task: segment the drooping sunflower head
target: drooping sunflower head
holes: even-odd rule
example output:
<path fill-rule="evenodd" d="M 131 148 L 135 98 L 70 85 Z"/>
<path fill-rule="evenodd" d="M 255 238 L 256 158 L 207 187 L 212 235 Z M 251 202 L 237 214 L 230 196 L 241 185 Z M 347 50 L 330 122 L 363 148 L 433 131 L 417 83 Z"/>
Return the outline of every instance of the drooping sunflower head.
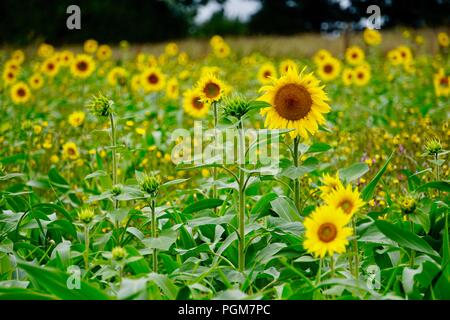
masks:
<path fill-rule="evenodd" d="M 337 59 L 333 57 L 327 57 L 323 62 L 318 65 L 318 74 L 320 78 L 324 81 L 331 81 L 335 79 L 339 76 L 341 68 L 341 62 Z"/>
<path fill-rule="evenodd" d="M 98 59 L 103 61 L 109 59 L 112 55 L 112 51 L 110 46 L 105 44 L 104 45 L 100 45 L 97 50 L 96 55 Z"/>
<path fill-rule="evenodd" d="M 30 99 L 31 95 L 30 89 L 29 89 L 28 85 L 24 82 L 20 81 L 12 86 L 11 89 L 10 93 L 12 101 L 16 104 L 21 104 L 25 103 Z"/>
<path fill-rule="evenodd" d="M 265 63 L 259 68 L 257 76 L 258 81 L 262 84 L 267 84 L 271 82 L 273 78 L 276 78 L 277 76 L 276 70 L 273 64 L 271 63 Z"/>
<path fill-rule="evenodd" d="M 363 50 L 360 47 L 356 46 L 352 46 L 348 48 L 347 49 L 345 54 L 346 60 L 347 62 L 352 65 L 357 65 L 361 64 L 364 60 L 365 58 L 365 54 Z"/>
<path fill-rule="evenodd" d="M 145 91 L 148 92 L 152 92 L 159 91 L 163 89 L 165 85 L 165 75 L 161 72 L 159 68 L 154 67 L 150 67 L 145 70 L 144 71 L 141 75 L 141 84 Z"/>
<path fill-rule="evenodd" d="M 339 177 L 339 176 L 338 172 L 334 177 L 328 174 L 324 174 L 321 179 L 322 184 L 323 185 L 318 188 L 321 190 L 321 198 L 324 198 L 331 194 L 339 188 L 342 187 L 342 183 Z"/>
<path fill-rule="evenodd" d="M 304 70 L 299 74 L 290 68 L 287 73 L 274 81 L 271 85 L 264 86 L 259 90 L 265 92 L 258 100 L 267 101 L 271 106 L 261 110 L 261 114 L 266 116 L 265 122 L 265 126 L 270 129 L 293 129 L 290 133 L 291 137 L 300 136 L 307 139 L 309 135 L 314 135 L 318 130 L 318 125 L 325 123 L 324 113 L 328 113 L 331 109 L 327 102 L 329 100 L 318 80 L 310 73 L 305 75 Z"/>
<path fill-rule="evenodd" d="M 71 74 L 79 78 L 86 78 L 90 76 L 93 72 L 95 69 L 95 62 L 91 56 L 83 54 L 78 54 L 74 59 L 71 65 Z"/>
<path fill-rule="evenodd" d="M 282 75 L 286 74 L 289 69 L 293 69 L 295 72 L 299 72 L 298 71 L 297 63 L 294 61 L 290 59 L 286 59 L 281 62 L 279 67 L 280 75 Z"/>
<path fill-rule="evenodd" d="M 353 216 L 360 208 L 364 206 L 365 203 L 361 200 L 360 195 L 357 189 L 352 189 L 352 186 L 350 184 L 345 187 L 343 185 L 339 186 L 336 190 L 329 194 L 324 197 L 325 202 L 332 207 L 337 209 L 341 209 L 345 214 L 349 216 Z"/>
<path fill-rule="evenodd" d="M 32 89 L 36 90 L 41 88 L 43 86 L 44 82 L 44 80 L 42 76 L 38 73 L 36 73 L 31 76 L 28 81 Z"/>
<path fill-rule="evenodd" d="M 381 43 L 382 39 L 382 36 L 380 32 L 374 29 L 370 29 L 366 28 L 363 33 L 363 36 L 365 43 L 371 46 L 377 46 Z"/>
<path fill-rule="evenodd" d="M 305 218 L 304 222 L 305 230 L 305 239 L 303 243 L 304 248 L 310 253 L 317 257 L 324 258 L 327 254 L 332 255 L 335 253 L 344 253 L 348 243 L 348 239 L 352 234 L 352 229 L 346 226 L 350 222 L 350 217 L 344 213 L 341 209 L 337 209 L 330 206 L 320 206 L 309 216 Z"/>
<path fill-rule="evenodd" d="M 198 82 L 197 87 L 200 93 L 202 100 L 206 102 L 211 103 L 219 100 L 223 97 L 227 90 L 226 84 L 221 80 L 213 73 L 209 72 L 209 73 L 204 74 Z"/>
<path fill-rule="evenodd" d="M 192 90 L 188 90 L 184 93 L 183 104 L 183 108 L 186 113 L 195 118 L 203 118 L 209 112 L 210 104 L 206 102 L 201 99 L 201 94 L 197 88 Z"/>

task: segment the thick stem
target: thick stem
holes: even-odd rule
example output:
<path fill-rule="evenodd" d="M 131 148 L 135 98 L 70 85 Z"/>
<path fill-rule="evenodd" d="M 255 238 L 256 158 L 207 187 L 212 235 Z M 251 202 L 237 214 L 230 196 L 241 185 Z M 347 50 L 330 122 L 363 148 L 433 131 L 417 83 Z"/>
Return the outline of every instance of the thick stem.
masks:
<path fill-rule="evenodd" d="M 357 237 L 356 222 L 356 218 L 354 215 L 352 219 L 353 235 L 354 235 L 353 240 L 353 247 L 354 263 L 355 261 L 354 268 L 354 276 L 357 281 L 359 277 L 359 259 L 358 248 Z"/>
<path fill-rule="evenodd" d="M 415 263 L 415 251 L 412 249 L 411 248 L 410 255 L 410 267 L 413 268 Z M 412 220 L 410 219 L 409 218 L 410 222 L 410 230 L 413 234 L 414 232 L 414 224 Z"/>
<path fill-rule="evenodd" d="M 85 235 L 84 233 L 85 239 L 85 247 L 84 256 L 85 268 L 85 272 L 87 273 L 89 269 L 89 248 L 90 244 L 89 237 L 89 228 L 88 224 L 85 224 Z"/>
<path fill-rule="evenodd" d="M 245 171 L 240 167 L 245 166 L 245 141 L 244 128 L 242 118 L 238 128 L 239 132 L 239 208 L 238 212 L 239 214 L 238 218 L 239 224 L 239 245 L 238 250 L 239 258 L 238 256 L 239 271 L 244 271 L 245 267 Z"/>
<path fill-rule="evenodd" d="M 152 225 L 151 234 L 152 238 L 156 238 L 157 236 L 157 221 L 155 211 L 155 199 L 152 199 L 151 202 L 151 215 Z M 153 249 L 153 270 L 154 272 L 158 272 L 158 265 L 157 252 L 157 248 Z"/>
<path fill-rule="evenodd" d="M 294 203 L 299 213 L 301 214 L 300 193 L 300 181 L 297 177 L 294 181 Z M 298 150 L 300 139 L 298 135 L 294 140 L 293 158 L 294 166 L 297 167 L 299 166 Z"/>

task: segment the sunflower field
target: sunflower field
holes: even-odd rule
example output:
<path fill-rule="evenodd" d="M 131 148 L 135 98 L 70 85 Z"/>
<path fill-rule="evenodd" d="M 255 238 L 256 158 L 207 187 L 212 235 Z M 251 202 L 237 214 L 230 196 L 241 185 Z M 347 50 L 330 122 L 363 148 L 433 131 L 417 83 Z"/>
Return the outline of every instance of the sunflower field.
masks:
<path fill-rule="evenodd" d="M 245 55 L 227 39 L 217 35 L 208 40 L 201 55 L 195 58 L 178 43 L 170 42 L 157 54 L 136 50 L 126 40 L 113 47 L 91 39 L 78 46 L 58 48 L 46 42 L 22 49 L 5 48 L 0 51 L 0 291 L 0 299 L 159 299 L 163 300 L 258 299 L 266 300 L 397 299 L 450 299 L 449 190 L 450 84 L 449 35 L 441 31 L 433 39 L 406 33 L 393 48 L 382 49 L 383 33 L 366 28 L 342 53 L 321 48 L 312 56 L 273 57 L 257 49 Z M 435 52 L 422 49 L 425 40 L 435 43 Z"/>

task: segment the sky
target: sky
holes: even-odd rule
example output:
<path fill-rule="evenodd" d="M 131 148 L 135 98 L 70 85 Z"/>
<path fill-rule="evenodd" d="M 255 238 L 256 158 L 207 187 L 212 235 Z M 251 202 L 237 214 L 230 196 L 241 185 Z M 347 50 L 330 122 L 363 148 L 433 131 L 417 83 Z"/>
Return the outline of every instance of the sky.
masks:
<path fill-rule="evenodd" d="M 260 9 L 260 3 L 255 0 L 227 0 L 224 6 L 225 15 L 232 19 L 237 18 L 243 22 L 248 21 L 249 18 Z M 210 1 L 207 5 L 200 7 L 197 15 L 195 18 L 196 23 L 200 24 L 206 21 L 216 12 L 222 7 L 215 1 Z"/>

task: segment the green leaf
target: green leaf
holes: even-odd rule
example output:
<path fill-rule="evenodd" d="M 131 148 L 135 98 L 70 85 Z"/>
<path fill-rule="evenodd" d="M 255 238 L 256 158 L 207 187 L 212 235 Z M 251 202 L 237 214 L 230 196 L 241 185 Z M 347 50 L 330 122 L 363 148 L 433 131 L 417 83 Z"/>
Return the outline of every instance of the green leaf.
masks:
<path fill-rule="evenodd" d="M 367 185 L 362 191 L 361 194 L 362 198 L 364 201 L 368 201 L 372 198 L 375 191 L 375 189 L 379 181 L 386 170 L 387 167 L 393 156 L 394 152 L 393 151 L 382 167 L 375 176 Z"/>
<path fill-rule="evenodd" d="M 91 179 L 97 177 L 103 176 L 107 176 L 107 172 L 103 170 L 100 170 L 96 171 L 92 173 L 87 175 L 84 179 L 86 180 Z"/>
<path fill-rule="evenodd" d="M 270 206 L 270 202 L 278 197 L 277 193 L 271 192 L 269 193 L 264 195 L 256 202 L 251 211 L 251 215 L 257 215 L 255 214 L 263 215 L 267 212 Z"/>
<path fill-rule="evenodd" d="M 306 153 L 319 153 L 327 151 L 331 149 L 333 147 L 325 143 L 320 142 L 312 144 L 307 150 Z"/>
<path fill-rule="evenodd" d="M 162 231 L 157 238 L 147 238 L 142 240 L 142 242 L 146 247 L 146 249 L 156 249 L 160 250 L 165 251 L 169 250 L 172 245 L 173 244 L 174 244 L 178 236 L 176 231 L 170 229 Z M 148 253 L 152 253 L 149 250 Z"/>
<path fill-rule="evenodd" d="M 182 212 L 184 214 L 188 214 L 200 211 L 205 209 L 209 209 L 218 207 L 222 205 L 223 204 L 223 200 L 219 199 L 210 198 L 208 199 L 204 199 L 197 201 L 194 203 L 186 207 Z"/>
<path fill-rule="evenodd" d="M 415 191 L 423 191 L 429 188 L 440 190 L 446 192 L 450 192 L 450 182 L 448 181 L 432 181 L 434 182 L 429 182 L 422 185 L 418 187 Z"/>
<path fill-rule="evenodd" d="M 70 188 L 69 184 L 59 173 L 55 167 L 54 167 L 52 168 L 51 168 L 48 174 L 49 180 L 51 184 L 59 189 L 59 190 L 64 191 L 68 191 Z"/>
<path fill-rule="evenodd" d="M 439 257 L 439 254 L 433 250 L 431 246 L 424 240 L 416 235 L 416 234 L 401 228 L 386 221 L 380 220 L 376 220 L 375 224 L 380 231 L 386 236 L 390 239 L 396 242 L 401 246 L 421 252 L 428 254 L 435 257 Z"/>
<path fill-rule="evenodd" d="M 352 181 L 356 180 L 362 176 L 369 171 L 369 166 L 365 163 L 355 163 L 348 167 L 343 169 L 339 170 L 339 175 L 340 179 L 348 183 Z"/>
<path fill-rule="evenodd" d="M 280 197 L 270 202 L 273 210 L 282 218 L 286 220 L 291 222 L 296 221 L 302 221 L 302 218 L 298 212 L 296 207 L 295 205 L 291 199 L 286 197 Z"/>

